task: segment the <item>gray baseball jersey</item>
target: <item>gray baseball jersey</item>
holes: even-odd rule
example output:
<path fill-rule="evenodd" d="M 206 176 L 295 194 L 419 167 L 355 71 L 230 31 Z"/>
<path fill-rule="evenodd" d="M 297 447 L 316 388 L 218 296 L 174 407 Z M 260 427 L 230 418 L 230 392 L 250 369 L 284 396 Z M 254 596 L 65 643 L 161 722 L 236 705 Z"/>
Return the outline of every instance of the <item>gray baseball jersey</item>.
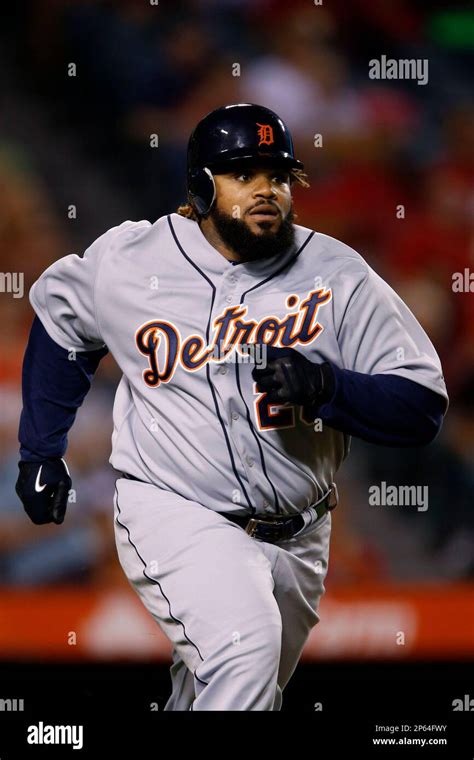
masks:
<path fill-rule="evenodd" d="M 245 350 L 245 343 L 291 346 L 315 362 L 330 360 L 340 367 L 365 373 L 399 374 L 444 395 L 446 391 L 437 354 L 423 329 L 396 293 L 350 247 L 330 237 L 296 225 L 296 246 L 282 256 L 234 265 L 212 248 L 195 222 L 173 214 L 155 221 L 125 222 L 101 235 L 81 257 L 71 253 L 48 268 L 30 290 L 30 301 L 50 336 L 65 349 L 83 351 L 107 345 L 123 373 L 115 398 L 111 462 L 116 469 L 220 511 L 264 511 L 290 514 L 305 508 L 327 490 L 349 449 L 349 436 L 304 418 L 301 408 L 268 406 L 252 380 L 253 359 Z"/>
<path fill-rule="evenodd" d="M 296 244 L 291 250 L 263 261 L 232 264 L 210 245 L 195 222 L 173 214 L 152 224 L 127 222 L 103 234 L 81 257 L 71 254 L 51 265 L 31 288 L 30 301 L 51 338 L 67 350 L 84 351 L 107 345 L 123 373 L 115 398 L 111 464 L 139 480 L 118 477 L 114 505 L 116 547 L 123 570 L 143 602 L 173 644 L 172 691 L 165 710 L 280 710 L 283 691 L 295 668 L 311 628 L 319 621 L 318 609 L 328 565 L 332 512 L 327 512 L 290 539 L 274 543 L 257 541 L 218 512 L 296 513 L 322 497 L 349 449 L 349 437 L 304 416 L 300 407 L 269 405 L 252 380 L 253 363 L 266 357 L 247 353 L 246 346 L 292 346 L 315 362 L 327 360 L 360 373 L 397 373 L 446 396 L 439 360 L 426 334 L 400 298 L 351 248 L 327 236 L 296 225 Z"/>

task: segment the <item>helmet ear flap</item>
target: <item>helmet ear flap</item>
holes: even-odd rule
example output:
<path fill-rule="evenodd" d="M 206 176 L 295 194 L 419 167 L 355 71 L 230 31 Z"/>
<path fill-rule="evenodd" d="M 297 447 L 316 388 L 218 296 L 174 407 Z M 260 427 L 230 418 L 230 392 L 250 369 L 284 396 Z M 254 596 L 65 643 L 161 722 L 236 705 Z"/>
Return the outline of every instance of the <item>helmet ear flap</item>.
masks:
<path fill-rule="evenodd" d="M 213 175 L 207 166 L 202 168 L 193 168 L 189 174 L 188 181 L 188 193 L 189 201 L 198 213 L 203 216 L 207 215 L 211 209 L 216 197 L 216 189 Z"/>

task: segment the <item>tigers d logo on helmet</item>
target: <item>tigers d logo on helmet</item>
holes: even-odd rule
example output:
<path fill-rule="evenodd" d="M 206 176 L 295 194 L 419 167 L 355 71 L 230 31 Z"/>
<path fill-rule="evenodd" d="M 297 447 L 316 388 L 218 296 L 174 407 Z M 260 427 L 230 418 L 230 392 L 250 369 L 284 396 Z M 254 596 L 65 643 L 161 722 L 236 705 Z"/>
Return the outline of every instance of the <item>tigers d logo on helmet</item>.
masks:
<path fill-rule="evenodd" d="M 232 171 L 232 164 L 239 165 L 241 161 L 250 162 L 259 160 L 274 161 L 276 165 L 286 168 L 289 172 L 295 169 L 303 170 L 303 164 L 295 158 L 292 138 L 288 128 L 277 114 L 264 106 L 253 104 L 236 103 L 220 107 L 205 116 L 196 126 L 189 139 L 187 158 L 187 191 L 188 201 L 200 215 L 207 215 L 215 202 L 216 192 L 213 174 Z"/>
<path fill-rule="evenodd" d="M 259 142 L 258 144 L 259 146 L 263 144 L 270 145 L 274 143 L 273 129 L 271 125 L 265 124 L 256 123 L 259 128 L 258 132 Z"/>

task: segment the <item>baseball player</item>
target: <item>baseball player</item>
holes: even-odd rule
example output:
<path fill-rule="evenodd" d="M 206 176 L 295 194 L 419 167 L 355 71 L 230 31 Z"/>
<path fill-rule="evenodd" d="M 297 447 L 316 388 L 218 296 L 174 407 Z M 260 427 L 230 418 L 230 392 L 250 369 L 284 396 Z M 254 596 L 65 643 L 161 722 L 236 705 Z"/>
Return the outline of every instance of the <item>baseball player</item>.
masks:
<path fill-rule="evenodd" d="M 334 477 L 349 450 L 351 435 L 386 446 L 418 446 L 430 443 L 439 431 L 448 403 L 439 358 L 423 329 L 396 293 L 347 244 L 293 223 L 292 184 L 308 184 L 287 127 L 275 113 L 259 105 L 237 104 L 218 108 L 200 121 L 190 138 L 188 152 L 188 204 L 153 223 L 127 221 L 105 232 L 81 256 L 70 254 L 52 264 L 31 287 L 30 300 L 36 313 L 24 359 L 19 474 L 16 490 L 34 523 L 63 522 L 72 481 L 65 460 L 67 436 L 101 359 L 110 350 L 123 373 L 114 401 L 111 463 L 118 474 L 113 506 L 117 553 L 126 576 L 173 646 L 172 691 L 165 710 L 280 710 L 284 689 L 296 667 L 308 635 L 316 623 L 327 570 L 332 514 L 338 500 Z"/>

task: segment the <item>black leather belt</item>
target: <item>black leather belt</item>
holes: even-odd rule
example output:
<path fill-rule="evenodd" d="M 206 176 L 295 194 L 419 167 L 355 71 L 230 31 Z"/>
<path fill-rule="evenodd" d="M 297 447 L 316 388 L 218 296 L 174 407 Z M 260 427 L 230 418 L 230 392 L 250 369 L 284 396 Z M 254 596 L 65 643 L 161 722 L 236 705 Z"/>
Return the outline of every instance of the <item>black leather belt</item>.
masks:
<path fill-rule="evenodd" d="M 235 515 L 231 513 L 219 513 L 244 529 L 249 536 L 264 541 L 272 543 L 290 539 L 305 528 L 311 525 L 337 506 L 338 496 L 336 484 L 333 483 L 328 493 L 320 500 L 297 515 L 286 517 L 278 515 L 264 515 L 257 517 L 251 517 Z"/>
<path fill-rule="evenodd" d="M 338 494 L 336 484 L 332 483 L 330 489 L 321 499 L 298 514 L 290 517 L 284 517 L 277 515 L 263 514 L 257 517 L 242 516 L 229 513 L 217 513 L 243 528 L 250 537 L 272 543 L 290 539 L 305 528 L 313 524 L 327 512 L 333 510 L 338 505 Z M 144 482 L 133 476 L 126 473 L 122 473 L 123 478 Z"/>

